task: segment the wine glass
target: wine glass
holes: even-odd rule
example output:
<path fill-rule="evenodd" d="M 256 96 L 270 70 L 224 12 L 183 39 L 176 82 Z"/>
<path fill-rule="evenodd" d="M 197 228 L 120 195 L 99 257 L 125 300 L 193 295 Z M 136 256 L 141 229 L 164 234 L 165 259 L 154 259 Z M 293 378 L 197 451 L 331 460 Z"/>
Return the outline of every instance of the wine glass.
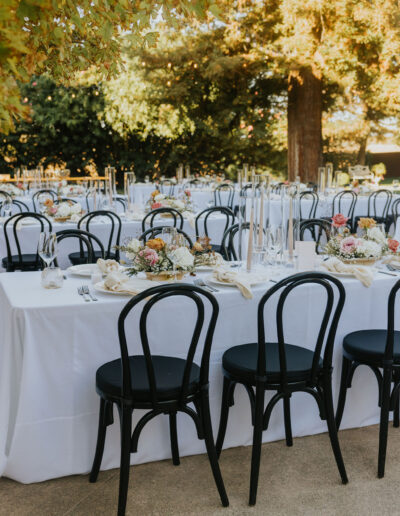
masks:
<path fill-rule="evenodd" d="M 165 226 L 167 227 L 163 227 L 161 234 L 161 239 L 166 243 L 167 247 L 171 247 L 175 245 L 177 232 L 175 227 Z"/>
<path fill-rule="evenodd" d="M 273 263 L 277 263 L 278 256 L 282 251 L 283 245 L 282 232 L 282 228 L 279 226 L 269 228 L 268 233 L 268 243 L 269 253 L 271 257 Z"/>
<path fill-rule="evenodd" d="M 2 207 L 3 213 L 6 218 L 10 217 L 12 213 L 12 202 L 10 199 L 6 198 L 3 202 Z"/>
<path fill-rule="evenodd" d="M 41 259 L 45 262 L 47 269 L 53 261 L 57 255 L 57 240 L 56 233 L 46 232 L 41 232 L 39 236 L 38 249 L 38 253 Z"/>

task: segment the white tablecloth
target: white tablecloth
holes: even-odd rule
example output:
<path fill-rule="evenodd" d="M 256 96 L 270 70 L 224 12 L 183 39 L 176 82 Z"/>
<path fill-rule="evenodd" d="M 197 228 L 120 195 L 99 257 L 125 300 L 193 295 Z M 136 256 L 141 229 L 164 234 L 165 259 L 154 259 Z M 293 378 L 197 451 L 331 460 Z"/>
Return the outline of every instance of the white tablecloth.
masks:
<path fill-rule="evenodd" d="M 71 474 L 86 473 L 90 470 L 96 444 L 99 398 L 95 391 L 95 371 L 105 362 L 119 357 L 117 318 L 128 298 L 98 293 L 99 302 L 84 303 L 75 290 L 85 280 L 72 278 L 66 280 L 62 289 L 46 291 L 40 287 L 40 272 L 0 274 L 0 310 L 2 338 L 0 343 L 0 474 L 27 483 Z M 256 306 L 266 287 L 255 289 L 253 300 L 247 300 L 234 288 L 222 287 L 216 296 L 221 307 L 211 354 L 210 375 L 210 397 L 213 425 L 216 433 L 219 420 L 222 382 L 221 357 L 227 347 L 256 340 Z M 372 286 L 368 289 L 355 279 L 345 279 L 347 300 L 338 330 L 334 353 L 334 393 L 338 391 L 341 362 L 341 344 L 344 335 L 352 330 L 371 328 L 384 328 L 386 324 L 386 300 L 391 287 L 397 278 L 378 274 Z M 150 343 L 153 353 L 184 357 L 193 321 L 192 315 L 183 312 L 186 301 L 177 299 L 172 303 L 164 302 L 149 319 Z M 286 341 L 312 347 L 316 334 L 316 319 L 322 304 L 315 287 L 303 287 L 294 294 L 285 317 Z M 359 368 L 348 394 L 342 428 L 363 426 L 378 422 L 377 387 L 374 375 L 365 368 Z M 138 452 L 131 455 L 133 464 L 171 457 L 167 416 L 159 416 L 144 429 L 140 439 Z M 252 435 L 249 401 L 243 388 L 238 385 L 235 395 L 235 404 L 230 412 L 225 447 L 251 444 Z M 326 423 L 320 420 L 314 399 L 304 393 L 296 393 L 292 399 L 293 435 L 302 436 L 326 431 Z M 182 456 L 205 452 L 204 442 L 197 439 L 193 422 L 185 415 L 178 414 L 179 447 Z M 117 420 L 108 430 L 102 469 L 119 467 L 119 426 Z M 280 406 L 273 411 L 269 429 L 263 435 L 264 442 L 284 438 L 283 412 Z M 130 353 L 141 353 L 136 331 L 136 318 L 128 335 Z M 268 337 L 274 320 L 272 312 L 266 316 Z M 143 410 L 134 412 L 134 423 L 143 415 Z"/>

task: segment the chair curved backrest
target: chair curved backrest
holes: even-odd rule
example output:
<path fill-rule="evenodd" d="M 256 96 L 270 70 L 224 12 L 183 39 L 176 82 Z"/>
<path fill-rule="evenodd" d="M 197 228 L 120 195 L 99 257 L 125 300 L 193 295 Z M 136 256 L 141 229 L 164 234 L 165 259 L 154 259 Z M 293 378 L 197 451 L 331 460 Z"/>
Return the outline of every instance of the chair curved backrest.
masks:
<path fill-rule="evenodd" d="M 308 240 L 310 239 L 306 237 L 311 235 L 311 239 L 315 242 L 316 246 L 316 254 L 323 254 L 325 246 L 331 236 L 331 224 L 327 220 L 323 219 L 309 219 L 307 220 L 300 221 L 300 241 Z"/>
<path fill-rule="evenodd" d="M 12 210 L 12 214 L 21 213 L 30 211 L 28 206 L 22 201 L 17 200 L 13 199 L 11 202 Z M 2 216 L 3 214 L 3 200 L 0 199 L 0 212 Z"/>
<path fill-rule="evenodd" d="M 142 220 L 142 232 L 146 231 L 146 222 L 148 222 L 151 229 L 154 225 L 154 219 L 160 216 L 164 216 L 168 218 L 171 217 L 173 218 L 173 227 L 177 227 L 179 223 L 179 229 L 183 229 L 184 220 L 182 214 L 177 210 L 173 208 L 166 207 L 162 207 L 150 211 Z"/>
<path fill-rule="evenodd" d="M 384 361 L 389 362 L 393 362 L 394 358 L 394 353 L 395 319 L 395 305 L 397 294 L 400 289 L 400 280 L 398 280 L 392 288 L 389 295 L 388 300 L 388 314 L 387 333 L 387 337 L 384 355 Z"/>
<path fill-rule="evenodd" d="M 309 191 L 305 191 L 300 193 L 299 199 L 300 217 L 301 220 L 315 218 L 317 207 L 319 202 L 319 198 L 318 194 L 311 190 Z M 307 214 L 304 215 L 305 208 L 304 207 L 304 201 L 311 201 L 311 206 Z"/>
<path fill-rule="evenodd" d="M 201 186 L 203 184 L 201 180 L 200 179 L 194 178 L 189 181 L 189 185 L 196 186 L 194 187 Z"/>
<path fill-rule="evenodd" d="M 174 182 L 168 179 L 164 179 L 159 181 L 158 188 L 161 193 L 169 196 L 173 196 L 174 194 L 175 186 Z"/>
<path fill-rule="evenodd" d="M 357 202 L 358 197 L 356 193 L 350 190 L 343 190 L 335 195 L 333 198 L 332 209 L 332 218 L 336 214 L 341 213 L 347 217 L 348 217 L 350 221 L 353 219 L 355 207 Z M 347 210 L 343 210 L 343 203 L 347 198 L 349 201 L 349 206 Z"/>
<path fill-rule="evenodd" d="M 202 211 L 196 216 L 195 221 L 195 229 L 196 237 L 203 235 L 199 228 L 201 221 L 203 225 L 203 233 L 207 236 L 209 236 L 208 227 L 208 219 L 211 215 L 215 214 L 219 214 L 225 217 L 225 225 L 223 231 L 223 235 L 228 228 L 235 222 L 235 216 L 233 212 L 229 207 L 225 206 L 214 206 L 216 207 L 207 208 Z"/>
<path fill-rule="evenodd" d="M 298 287 L 304 286 L 319 285 L 326 293 L 326 302 L 316 342 L 313 348 L 313 360 L 308 381 L 315 383 L 320 365 L 320 361 L 323 356 L 323 368 L 329 372 L 332 367 L 332 357 L 334 341 L 339 321 L 346 298 L 345 290 L 341 282 L 336 278 L 328 274 L 320 272 L 305 272 L 290 276 L 280 281 L 266 292 L 261 299 L 258 306 L 258 343 L 257 376 L 264 379 L 267 375 L 266 368 L 267 360 L 265 345 L 265 308 L 268 301 L 277 293 L 278 301 L 275 309 L 276 317 L 268 316 L 268 322 L 275 320 L 279 354 L 281 388 L 285 393 L 287 389 L 287 370 L 283 321 L 283 314 L 286 301 L 290 293 Z M 324 307 L 321 300 L 320 307 Z"/>
<path fill-rule="evenodd" d="M 235 191 L 235 190 L 234 186 L 228 183 L 224 183 L 219 185 L 215 188 L 213 193 L 214 197 L 214 204 L 216 207 L 221 206 L 226 206 L 232 209 Z M 228 196 L 228 198 L 226 202 L 222 202 L 221 196 L 221 192 L 227 192 Z"/>
<path fill-rule="evenodd" d="M 183 405 L 189 396 L 189 384 L 195 354 L 200 352 L 201 358 L 199 384 L 200 389 L 208 389 L 209 375 L 209 366 L 211 347 L 219 310 L 218 302 L 212 294 L 191 284 L 181 283 L 174 283 L 153 287 L 135 296 L 125 305 L 118 319 L 118 330 L 122 363 L 122 398 L 127 399 L 132 399 L 131 382 L 131 371 L 126 333 L 126 319 L 130 312 L 141 302 L 145 301 L 144 306 L 140 306 L 140 320 L 139 324 L 141 344 L 145 361 L 153 408 L 157 410 L 162 408 L 163 403 L 158 399 L 157 386 L 157 380 L 153 365 L 151 349 L 147 331 L 148 316 L 154 306 L 160 301 L 167 299 L 173 301 L 180 297 L 193 301 L 197 314 L 195 320 L 193 333 L 188 347 L 177 401 Z M 207 304 L 211 305 L 211 314 L 208 325 L 205 321 L 205 309 L 204 298 L 208 300 Z M 203 327 L 205 327 L 205 339 L 201 349 L 199 342 Z M 180 319 L 183 312 L 178 311 Z M 132 371 L 133 376 L 136 371 Z"/>
<path fill-rule="evenodd" d="M 164 225 L 166 226 L 158 226 L 149 228 L 140 235 L 139 240 L 142 240 L 144 244 L 145 243 L 150 239 L 154 238 L 162 233 L 163 229 L 165 228 L 172 227 L 170 226 Z M 190 248 L 194 247 L 191 239 L 184 230 L 180 229 L 181 228 L 176 228 L 177 233 L 183 235 L 189 246 Z"/>
<path fill-rule="evenodd" d="M 105 210 L 97 210 L 86 214 L 80 219 L 77 225 L 78 230 L 83 228 L 90 233 L 90 223 L 98 217 L 105 217 L 109 219 L 110 225 L 110 229 L 108 241 L 106 248 L 104 245 L 105 254 L 105 258 L 108 259 L 111 257 L 112 250 L 114 246 L 118 246 L 120 245 L 120 241 L 122 226 L 122 222 L 119 216 L 114 212 L 109 211 Z M 117 247 L 115 254 L 115 258 L 118 262 L 120 258 L 120 253 L 118 247 Z"/>
<path fill-rule="evenodd" d="M 38 212 L 36 204 L 41 196 L 46 196 L 46 198 L 50 198 L 51 200 L 56 201 L 57 199 L 57 194 L 54 190 L 48 189 L 42 189 L 35 192 L 32 197 L 33 208 L 35 212 Z"/>
<path fill-rule="evenodd" d="M 124 213 L 126 211 L 127 207 L 127 203 L 126 199 L 120 196 L 114 196 L 113 198 L 114 202 L 121 205 L 123 209 Z"/>
<path fill-rule="evenodd" d="M 13 238 L 18 257 L 18 266 L 20 269 L 23 265 L 22 252 L 18 234 L 19 230 L 18 225 L 23 219 L 30 218 L 36 219 L 40 226 L 40 232 L 52 232 L 52 223 L 44 215 L 33 212 L 24 212 L 22 213 L 17 213 L 6 220 L 3 227 L 6 245 L 8 263 L 11 263 L 13 254 L 11 250 L 10 236 L 8 231 L 11 225 Z M 40 258 L 37 251 L 37 246 L 31 254 L 36 253 L 36 260 L 35 267 L 39 268 L 41 264 Z"/>
<path fill-rule="evenodd" d="M 75 238 L 79 240 L 80 254 L 80 263 L 89 263 L 94 263 L 94 252 L 92 240 L 96 242 L 100 249 L 101 253 L 101 257 L 104 258 L 104 249 L 103 245 L 100 240 L 96 236 L 89 232 L 79 229 L 64 229 L 66 230 L 61 230 L 56 233 L 57 242 L 60 242 L 68 238 Z M 86 253 L 85 255 L 84 248 L 86 246 Z M 55 264 L 57 264 L 57 260 L 54 260 Z"/>
<path fill-rule="evenodd" d="M 10 193 L 6 191 L 2 190 L 0 190 L 0 199 L 1 201 L 6 200 L 12 201 L 12 197 Z"/>
<path fill-rule="evenodd" d="M 367 216 L 369 217 L 385 219 L 387 217 L 392 199 L 393 195 L 392 192 L 386 189 L 380 189 L 370 194 L 368 198 L 368 203 Z M 381 199 L 384 203 L 381 214 L 379 214 L 379 210 L 377 210 L 377 201 Z"/>
<path fill-rule="evenodd" d="M 221 245 L 221 253 L 225 260 L 230 261 L 238 261 L 238 253 L 235 248 L 234 239 L 239 230 L 239 224 L 237 223 L 226 229 L 222 238 Z M 242 227 L 249 229 L 249 223 L 245 223 Z"/>
<path fill-rule="evenodd" d="M 393 221 L 396 229 L 398 216 L 399 218 L 400 216 L 400 197 L 393 201 L 392 206 L 391 208 Z"/>

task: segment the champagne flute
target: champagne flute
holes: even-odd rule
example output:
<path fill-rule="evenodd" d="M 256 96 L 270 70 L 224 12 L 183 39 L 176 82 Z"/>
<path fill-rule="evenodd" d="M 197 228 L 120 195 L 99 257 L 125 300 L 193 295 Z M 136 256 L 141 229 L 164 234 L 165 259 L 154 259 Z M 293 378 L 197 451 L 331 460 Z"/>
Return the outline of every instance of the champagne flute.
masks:
<path fill-rule="evenodd" d="M 47 268 L 49 268 L 51 264 L 57 255 L 57 240 L 56 233 L 46 232 L 41 232 L 39 236 L 38 249 L 38 253 L 41 258 L 45 263 Z"/>
<path fill-rule="evenodd" d="M 10 199 L 6 198 L 3 202 L 2 206 L 4 217 L 8 218 L 9 217 L 11 216 L 12 212 L 12 202 Z"/>

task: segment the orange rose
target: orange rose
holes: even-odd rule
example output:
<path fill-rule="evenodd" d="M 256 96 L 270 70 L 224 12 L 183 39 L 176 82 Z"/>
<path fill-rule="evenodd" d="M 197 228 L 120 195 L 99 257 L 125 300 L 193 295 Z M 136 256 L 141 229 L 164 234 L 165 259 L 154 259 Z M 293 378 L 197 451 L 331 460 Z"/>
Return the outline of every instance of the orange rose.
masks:
<path fill-rule="evenodd" d="M 52 207 L 54 203 L 52 199 L 48 198 L 44 201 L 44 205 L 47 207 Z"/>
<path fill-rule="evenodd" d="M 361 217 L 358 222 L 358 226 L 362 229 L 369 229 L 376 226 L 376 221 L 372 218 Z"/>
<path fill-rule="evenodd" d="M 391 252 L 396 253 L 400 244 L 397 240 L 388 238 L 388 247 Z"/>
<path fill-rule="evenodd" d="M 151 193 L 151 195 L 153 198 L 158 195 L 160 194 L 160 193 L 157 189 L 155 190 Z"/>
<path fill-rule="evenodd" d="M 160 238 L 153 238 L 155 239 L 150 239 L 146 244 L 146 246 L 156 251 L 158 251 L 162 250 L 165 246 L 165 242 Z"/>

